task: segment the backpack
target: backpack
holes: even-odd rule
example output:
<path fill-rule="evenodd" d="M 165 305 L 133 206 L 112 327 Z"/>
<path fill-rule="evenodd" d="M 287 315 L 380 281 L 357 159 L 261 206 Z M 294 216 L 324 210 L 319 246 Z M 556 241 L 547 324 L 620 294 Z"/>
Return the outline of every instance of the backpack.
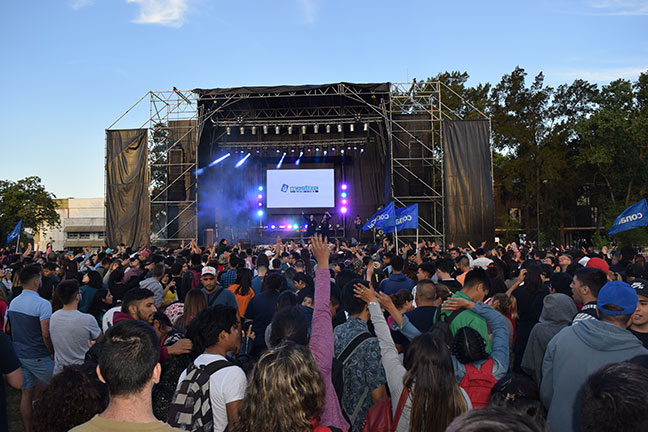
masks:
<path fill-rule="evenodd" d="M 332 365 L 332 382 L 341 407 L 342 407 L 342 401 L 344 385 L 344 365 L 363 341 L 373 336 L 369 333 L 365 332 L 358 335 L 353 339 L 352 339 L 341 353 L 339 357 L 334 357 Z M 361 399 L 357 402 L 359 408 L 368 394 L 366 390 Z M 351 424 L 350 420 L 343 408 L 342 412 L 346 420 Z M 352 417 L 358 416 L 356 412 Z"/>
<path fill-rule="evenodd" d="M 444 333 L 447 342 L 449 346 L 452 346 L 453 335 L 450 329 L 450 325 L 453 320 L 462 312 L 467 309 L 461 308 L 454 311 L 449 315 L 441 315 L 442 307 L 440 306 L 436 308 L 433 327 L 439 330 Z"/>
<path fill-rule="evenodd" d="M 200 286 L 201 278 L 201 272 L 194 270 L 190 269 L 189 271 L 192 275 L 191 286 L 192 289 L 196 289 Z"/>
<path fill-rule="evenodd" d="M 168 425 L 190 431 L 197 431 L 202 432 L 213 431 L 213 417 L 209 391 L 210 383 L 210 376 L 221 369 L 235 365 L 229 361 L 223 360 L 218 360 L 211 363 L 198 367 L 192 362 L 188 368 L 186 376 L 179 385 L 170 403 L 168 413 Z"/>
<path fill-rule="evenodd" d="M 477 369 L 473 364 L 465 364 L 466 371 L 460 383 L 460 387 L 464 389 L 468 395 L 474 408 L 482 408 L 487 406 L 488 404 L 492 389 L 497 382 L 493 375 L 493 370 L 494 362 L 491 356 L 482 364 L 481 369 Z"/>
<path fill-rule="evenodd" d="M 394 432 L 396 429 L 409 394 L 408 388 L 403 388 L 394 416 L 392 417 L 392 411 L 391 399 L 388 398 L 374 405 L 367 411 L 364 422 L 362 426 L 361 432 Z"/>

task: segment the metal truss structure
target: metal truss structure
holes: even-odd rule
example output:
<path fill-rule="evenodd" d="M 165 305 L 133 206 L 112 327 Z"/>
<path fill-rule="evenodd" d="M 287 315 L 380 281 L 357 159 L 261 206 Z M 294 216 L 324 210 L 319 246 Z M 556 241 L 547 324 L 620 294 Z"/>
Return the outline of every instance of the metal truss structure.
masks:
<path fill-rule="evenodd" d="M 434 241 L 445 248 L 443 137 L 442 126 L 443 120 L 458 120 L 468 117 L 489 118 L 440 81 L 439 82 L 390 83 L 388 92 L 375 93 L 346 83 L 308 88 L 297 88 L 293 91 L 265 91 L 251 92 L 233 88 L 210 95 L 198 90 L 150 91 L 108 128 L 112 127 L 148 96 L 150 106 L 148 119 L 142 127 L 149 130 L 150 205 L 151 215 L 151 242 L 174 243 L 198 238 L 196 173 L 198 169 L 198 147 L 203 133 L 208 129 L 215 134 L 211 139 L 221 141 L 222 148 L 254 149 L 264 153 L 273 152 L 279 147 L 312 146 L 326 147 L 345 146 L 361 147 L 374 143 L 371 132 L 387 138 L 378 142 L 377 151 L 388 160 L 392 197 L 398 207 L 419 203 L 419 231 L 398 233 L 399 238 L 411 240 L 418 238 Z M 323 102 L 310 105 L 297 103 L 280 107 L 270 104 L 263 106 L 263 99 L 288 98 L 298 100 L 306 98 Z M 290 128 L 296 138 L 273 142 L 265 141 L 259 137 Z M 312 133 L 354 129 L 368 132 L 366 136 L 354 134 L 315 138 Z M 233 128 L 244 128 L 248 133 L 229 143 L 228 136 Z M 344 97 L 345 104 L 334 103 Z"/>

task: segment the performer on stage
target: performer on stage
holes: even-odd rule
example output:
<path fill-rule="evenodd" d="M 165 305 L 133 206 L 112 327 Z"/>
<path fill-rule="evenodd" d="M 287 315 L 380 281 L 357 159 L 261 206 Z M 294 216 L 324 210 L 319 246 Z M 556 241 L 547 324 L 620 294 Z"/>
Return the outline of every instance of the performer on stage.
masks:
<path fill-rule="evenodd" d="M 327 210 L 323 216 L 320 223 L 319 228 L 318 226 L 321 236 L 324 237 L 329 238 L 329 223 L 332 216 Z"/>
<path fill-rule="evenodd" d="M 362 229 L 364 224 L 359 214 L 355 217 L 354 221 L 354 225 L 356 232 L 356 238 L 359 244 L 360 242 L 361 244 Z"/>
<path fill-rule="evenodd" d="M 312 237 L 315 233 L 317 228 L 317 222 L 314 215 L 311 214 L 308 218 L 305 214 L 306 213 L 302 212 L 302 216 L 303 218 L 306 222 L 307 226 L 306 237 L 308 238 Z"/>

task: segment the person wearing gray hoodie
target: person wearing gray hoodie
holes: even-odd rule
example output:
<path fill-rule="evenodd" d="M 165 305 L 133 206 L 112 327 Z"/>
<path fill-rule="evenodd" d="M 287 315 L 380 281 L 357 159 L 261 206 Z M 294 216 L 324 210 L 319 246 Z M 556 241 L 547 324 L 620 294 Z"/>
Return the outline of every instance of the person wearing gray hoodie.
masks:
<path fill-rule="evenodd" d="M 570 325 L 577 311 L 574 301 L 567 295 L 558 293 L 546 296 L 543 300 L 543 307 L 539 321 L 533 328 L 530 334 L 528 342 L 523 355 L 521 366 L 524 372 L 531 376 L 537 384 L 541 383 L 543 358 L 548 344 L 553 337 L 564 328 Z"/>
<path fill-rule="evenodd" d="M 558 432 L 579 431 L 578 416 L 574 416 L 576 401 L 582 386 L 590 374 L 608 364 L 627 360 L 638 355 L 648 354 L 638 339 L 625 328 L 629 326 L 638 301 L 636 291 L 625 282 L 613 281 L 605 284 L 599 293 L 597 301 L 597 309 L 600 320 L 585 320 L 576 325 L 563 328 L 548 344 L 543 362 L 540 390 L 541 399 L 548 411 L 547 420 L 548 430 Z"/>
<path fill-rule="evenodd" d="M 154 265 L 152 273 L 152 277 L 145 279 L 140 282 L 140 288 L 148 289 L 153 292 L 154 296 L 154 303 L 156 307 L 160 307 L 163 303 L 164 289 L 160 281 L 164 275 L 165 267 L 163 263 L 158 263 Z"/>

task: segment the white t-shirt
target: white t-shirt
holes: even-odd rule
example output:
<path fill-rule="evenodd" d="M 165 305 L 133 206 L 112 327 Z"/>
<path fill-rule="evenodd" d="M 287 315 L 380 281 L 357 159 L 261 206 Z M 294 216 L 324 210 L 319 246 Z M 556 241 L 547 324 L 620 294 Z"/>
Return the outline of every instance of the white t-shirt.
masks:
<path fill-rule="evenodd" d="M 76 310 L 63 310 L 61 309 L 52 314 L 50 321 L 50 335 L 55 353 L 55 361 L 54 374 L 60 373 L 64 366 L 75 364 L 83 364 L 85 355 L 89 348 L 88 343 L 91 340 L 97 339 L 101 333 L 97 322 L 93 316 Z"/>
<path fill-rule="evenodd" d="M 480 257 L 474 260 L 473 260 L 471 264 L 471 268 L 480 267 L 486 270 L 489 264 L 493 263 L 493 260 L 490 259 L 486 257 Z"/>
<path fill-rule="evenodd" d="M 121 311 L 121 304 L 120 306 L 116 306 L 106 311 L 103 317 L 102 322 L 102 326 L 103 332 L 105 332 L 113 325 L 113 321 L 114 313 L 118 311 Z"/>
<path fill-rule="evenodd" d="M 227 428 L 228 422 L 226 404 L 244 399 L 247 383 L 246 376 L 242 369 L 237 366 L 231 366 L 220 369 L 210 376 L 210 396 L 214 427 L 214 432 L 222 432 Z M 219 360 L 227 360 L 222 355 L 203 353 L 194 360 L 194 365 L 199 366 L 206 365 Z M 178 382 L 178 386 L 183 381 L 186 376 L 186 369 L 181 375 Z"/>

